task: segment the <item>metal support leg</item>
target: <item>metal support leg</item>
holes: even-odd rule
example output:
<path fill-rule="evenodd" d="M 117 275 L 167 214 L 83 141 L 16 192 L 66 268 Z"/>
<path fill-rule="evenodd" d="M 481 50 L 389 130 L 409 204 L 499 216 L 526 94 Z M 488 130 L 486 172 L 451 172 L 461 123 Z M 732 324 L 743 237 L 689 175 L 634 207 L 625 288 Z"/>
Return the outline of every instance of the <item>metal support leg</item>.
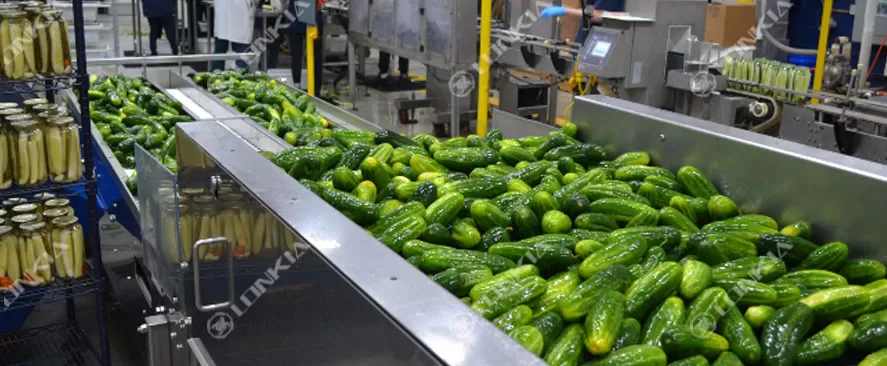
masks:
<path fill-rule="evenodd" d="M 547 123 L 553 125 L 557 125 L 558 111 L 559 91 L 557 81 L 558 75 L 552 73 L 551 78 L 551 85 L 548 91 L 548 118 Z"/>
<path fill-rule="evenodd" d="M 460 136 L 461 132 L 460 123 L 461 118 L 460 110 L 459 106 L 460 98 L 455 95 L 451 93 L 451 97 L 450 126 L 450 133 L 451 137 L 455 137 Z"/>
<path fill-rule="evenodd" d="M 357 93 L 356 80 L 356 69 L 355 58 L 356 47 L 352 42 L 348 42 L 347 45 L 348 69 L 348 74 L 350 101 L 352 106 L 352 110 L 357 110 L 356 103 L 357 99 L 356 97 Z"/>
<path fill-rule="evenodd" d="M 135 32 L 137 40 L 137 50 L 139 56 L 144 56 L 143 47 L 141 27 L 141 11 L 140 0 L 135 0 L 134 5 L 136 13 L 135 14 L 135 22 L 134 24 L 136 28 Z"/>
<path fill-rule="evenodd" d="M 273 45 L 273 40 L 271 45 L 263 42 L 264 46 L 264 49 L 262 53 L 262 63 L 261 70 L 267 73 L 268 69 L 267 63 L 268 59 L 268 48 Z M 262 21 L 261 33 L 259 35 L 260 39 L 264 37 L 267 31 L 267 18 L 263 13 L 261 17 Z"/>

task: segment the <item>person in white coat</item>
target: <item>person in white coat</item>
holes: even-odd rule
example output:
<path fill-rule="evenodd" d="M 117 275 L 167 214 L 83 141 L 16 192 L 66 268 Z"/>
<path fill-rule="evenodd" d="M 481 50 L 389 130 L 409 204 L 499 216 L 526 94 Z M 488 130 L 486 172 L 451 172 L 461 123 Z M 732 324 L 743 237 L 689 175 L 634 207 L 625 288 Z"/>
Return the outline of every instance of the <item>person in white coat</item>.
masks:
<path fill-rule="evenodd" d="M 229 49 L 237 53 L 243 53 L 248 52 L 253 39 L 254 21 L 255 11 L 258 5 L 256 0 L 214 0 L 214 32 L 215 36 L 214 47 L 214 53 L 219 54 L 227 53 Z M 224 69 L 224 61 L 212 61 L 211 66 L 213 70 Z M 245 70 L 248 66 L 244 60 L 236 60 L 236 67 Z"/>

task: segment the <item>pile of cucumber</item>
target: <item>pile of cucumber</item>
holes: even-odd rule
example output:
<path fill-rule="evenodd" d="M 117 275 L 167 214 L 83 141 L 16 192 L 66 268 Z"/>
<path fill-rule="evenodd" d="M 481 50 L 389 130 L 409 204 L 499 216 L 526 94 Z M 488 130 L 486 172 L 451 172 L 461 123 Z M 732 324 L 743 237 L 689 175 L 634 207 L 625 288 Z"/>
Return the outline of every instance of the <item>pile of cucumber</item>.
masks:
<path fill-rule="evenodd" d="M 176 172 L 175 129 L 176 123 L 194 121 L 191 117 L 185 114 L 181 104 L 153 88 L 150 83 L 140 77 L 90 75 L 89 95 L 90 103 L 90 118 L 105 141 L 113 151 L 115 156 L 125 169 L 135 169 L 135 145 L 141 145 L 169 169 Z M 135 194 L 135 172 L 126 182 L 128 188 Z"/>
<path fill-rule="evenodd" d="M 499 131 L 441 141 L 424 133 L 411 138 L 380 131 L 371 142 L 362 132 L 334 133 L 325 145 L 295 147 L 269 159 L 423 272 L 550 365 L 710 365 L 787 365 L 834 364 L 887 365 L 887 283 L 885 265 L 872 259 L 848 259 L 848 246 L 841 242 L 815 243 L 810 224 L 800 221 L 781 226 L 770 216 L 741 212 L 730 198 L 721 194 L 701 170 L 688 165 L 675 172 L 654 165 L 646 152 L 630 152 L 610 158 L 601 147 L 576 141 L 576 126 L 569 124 L 547 135 L 505 140 Z"/>
<path fill-rule="evenodd" d="M 236 71 L 224 71 L 215 71 L 189 75 L 196 83 L 219 98 L 225 103 L 251 118 L 261 126 L 294 146 L 317 144 L 319 140 L 332 134 L 331 126 L 327 120 L 316 112 L 316 107 L 308 95 L 280 84 L 266 74 L 260 72 L 248 73 Z"/>

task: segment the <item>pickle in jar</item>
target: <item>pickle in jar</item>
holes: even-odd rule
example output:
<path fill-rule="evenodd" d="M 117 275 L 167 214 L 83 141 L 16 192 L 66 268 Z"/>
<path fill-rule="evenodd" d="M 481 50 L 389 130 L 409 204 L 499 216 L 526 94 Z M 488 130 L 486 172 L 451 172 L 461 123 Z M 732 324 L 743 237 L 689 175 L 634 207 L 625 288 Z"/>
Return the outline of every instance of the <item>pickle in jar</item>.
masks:
<path fill-rule="evenodd" d="M 8 189 L 12 184 L 12 165 L 11 151 L 9 150 L 7 138 L 7 133 L 4 129 L 0 128 L 0 189 Z"/>

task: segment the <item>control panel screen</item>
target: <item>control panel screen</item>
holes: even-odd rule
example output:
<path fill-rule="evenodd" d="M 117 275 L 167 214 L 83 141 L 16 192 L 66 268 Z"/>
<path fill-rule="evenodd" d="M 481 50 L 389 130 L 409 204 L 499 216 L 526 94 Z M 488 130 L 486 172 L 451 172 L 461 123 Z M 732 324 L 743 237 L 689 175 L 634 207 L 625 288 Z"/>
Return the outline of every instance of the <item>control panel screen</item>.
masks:
<path fill-rule="evenodd" d="M 620 33 L 609 31 L 602 29 L 595 29 L 588 39 L 582 52 L 580 63 L 593 68 L 603 68 L 607 66 L 608 60 L 617 41 Z"/>

